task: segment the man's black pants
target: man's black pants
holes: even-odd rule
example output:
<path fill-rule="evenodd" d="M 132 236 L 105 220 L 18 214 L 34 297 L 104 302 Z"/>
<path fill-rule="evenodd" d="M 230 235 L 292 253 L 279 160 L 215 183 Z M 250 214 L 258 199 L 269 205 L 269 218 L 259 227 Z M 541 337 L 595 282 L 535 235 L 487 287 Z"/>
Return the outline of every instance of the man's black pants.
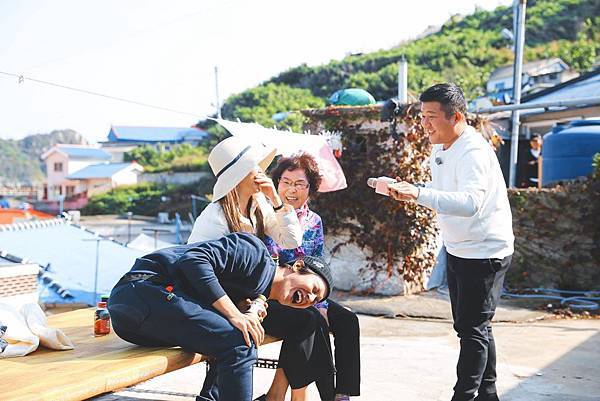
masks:
<path fill-rule="evenodd" d="M 467 259 L 454 256 L 448 253 L 448 283 L 455 329 L 460 339 L 460 352 L 457 368 L 457 382 L 454 388 L 454 395 L 451 401 L 472 401 L 478 393 L 478 399 L 485 399 L 496 394 L 496 352 L 491 323 L 501 293 L 506 272 L 510 265 L 512 255 L 501 259 Z"/>

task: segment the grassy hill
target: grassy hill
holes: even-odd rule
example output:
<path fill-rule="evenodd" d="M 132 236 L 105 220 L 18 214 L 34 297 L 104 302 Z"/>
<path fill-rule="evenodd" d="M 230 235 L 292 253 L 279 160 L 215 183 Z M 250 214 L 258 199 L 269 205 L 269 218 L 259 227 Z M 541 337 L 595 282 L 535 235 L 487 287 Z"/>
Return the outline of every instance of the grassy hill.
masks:
<path fill-rule="evenodd" d="M 325 99 L 338 89 L 349 87 L 365 88 L 378 99 L 387 99 L 397 94 L 397 62 L 404 56 L 409 64 L 408 89 L 416 94 L 432 84 L 443 81 L 453 81 L 462 86 L 469 99 L 484 94 L 485 83 L 494 68 L 513 62 L 513 55 L 509 42 L 499 34 L 503 28 L 512 29 L 512 7 L 499 7 L 492 11 L 478 10 L 466 17 L 454 16 L 435 34 L 385 50 L 349 57 L 316 67 L 301 65 L 290 69 L 270 79 L 259 86 L 228 98 L 223 107 L 224 118 L 258 122 L 272 127 L 271 117 L 274 113 L 324 105 Z M 526 38 L 525 61 L 558 56 L 579 72 L 590 69 L 600 53 L 600 0 L 529 0 L 526 16 Z M 302 123 L 297 114 L 292 114 L 287 118 L 277 123 L 278 127 L 299 130 Z"/>
<path fill-rule="evenodd" d="M 87 142 L 80 134 L 73 130 L 66 129 L 64 130 L 56 130 L 46 134 L 39 134 L 31 135 L 19 140 L 7 139 L 9 140 L 0 139 L 0 185 L 3 184 L 13 185 L 19 183 L 23 185 L 27 185 L 42 182 L 45 178 L 45 164 L 40 160 L 40 156 L 47 150 L 57 143 L 76 144 L 86 144 Z"/>

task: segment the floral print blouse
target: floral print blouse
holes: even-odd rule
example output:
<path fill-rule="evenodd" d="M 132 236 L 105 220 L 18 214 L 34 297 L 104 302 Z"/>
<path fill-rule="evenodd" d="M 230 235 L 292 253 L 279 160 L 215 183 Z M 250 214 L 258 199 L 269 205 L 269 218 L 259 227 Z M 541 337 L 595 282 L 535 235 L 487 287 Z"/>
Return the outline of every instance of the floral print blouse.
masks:
<path fill-rule="evenodd" d="M 305 255 L 312 256 L 323 256 L 324 238 L 322 220 L 318 214 L 309 209 L 305 204 L 301 209 L 295 209 L 303 232 L 302 245 L 294 249 L 284 249 L 280 246 L 270 237 L 266 236 L 264 241 L 272 256 L 278 255 L 280 264 L 287 263 Z"/>

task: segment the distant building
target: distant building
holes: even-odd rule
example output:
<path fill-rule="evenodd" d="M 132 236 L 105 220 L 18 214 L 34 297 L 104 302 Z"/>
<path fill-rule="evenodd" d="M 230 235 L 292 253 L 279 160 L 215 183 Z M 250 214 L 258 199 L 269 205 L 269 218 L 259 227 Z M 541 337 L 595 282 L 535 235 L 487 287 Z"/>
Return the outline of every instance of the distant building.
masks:
<path fill-rule="evenodd" d="M 126 126 L 112 126 L 107 137 L 107 141 L 102 143 L 102 148 L 111 154 L 113 162 L 122 162 L 124 153 L 128 152 L 138 146 L 145 145 L 151 145 L 159 147 L 165 150 L 169 150 L 172 145 L 187 143 L 195 145 L 205 140 L 209 135 L 206 131 L 195 127 L 148 127 Z"/>
<path fill-rule="evenodd" d="M 521 122 L 524 133 L 528 138 L 532 133 L 544 134 L 548 132 L 556 125 L 580 119 L 600 119 L 600 105 L 597 104 L 585 105 L 566 107 L 552 107 L 544 109 L 535 109 L 523 110 L 521 113 Z M 553 102 L 556 101 L 566 101 L 589 98 L 600 99 L 600 67 L 572 79 L 550 88 L 531 94 L 526 95 L 521 99 L 521 103 L 529 104 Z"/>
<path fill-rule="evenodd" d="M 44 200 L 53 201 L 57 201 L 62 197 L 71 197 L 77 194 L 77 188 L 78 182 L 69 179 L 66 177 L 91 165 L 110 162 L 111 157 L 110 153 L 96 147 L 80 145 L 67 145 L 57 144 L 41 156 L 46 164 L 47 179 L 44 189 Z"/>
<path fill-rule="evenodd" d="M 130 163 L 118 163 L 90 165 L 66 177 L 67 179 L 78 183 L 76 190 L 77 194 L 85 193 L 88 197 L 108 191 L 122 185 L 132 185 L 138 183 L 138 177 L 144 170 L 142 166 L 134 162 Z"/>
<path fill-rule="evenodd" d="M 529 152 L 529 140 L 533 134 L 544 135 L 552 130 L 556 125 L 569 123 L 574 120 L 595 120 L 600 119 L 600 104 L 582 104 L 565 107 L 551 107 L 521 110 L 520 115 L 520 128 L 519 155 L 523 155 Z M 570 80 L 538 92 L 525 95 L 521 100 L 521 104 L 528 104 L 549 103 L 559 101 L 568 101 L 589 98 L 600 99 L 600 67 Z M 506 179 L 508 178 L 510 155 L 510 131 L 511 111 L 496 112 L 489 116 L 499 133 L 503 136 L 505 143 L 498 152 L 500 163 Z M 524 165 L 519 159 L 517 172 L 517 176 L 523 174 Z"/>
<path fill-rule="evenodd" d="M 548 59 L 538 60 L 523 64 L 522 73 L 522 94 L 533 93 L 554 86 L 578 76 L 578 73 L 572 70 L 564 61 L 559 58 L 552 58 Z M 487 82 L 486 88 L 487 96 L 498 102 L 504 103 L 513 97 L 513 64 L 495 68 Z"/>
<path fill-rule="evenodd" d="M 143 171 L 143 167 L 136 163 L 108 163 L 111 159 L 111 154 L 100 148 L 88 146 L 70 145 L 56 145 L 41 156 L 46 163 L 47 175 L 47 181 L 44 188 L 44 201 L 57 202 L 63 200 L 69 204 L 64 208 L 80 208 L 87 204 L 87 199 L 91 196 L 108 191 L 118 186 L 136 184 L 138 176 Z"/>

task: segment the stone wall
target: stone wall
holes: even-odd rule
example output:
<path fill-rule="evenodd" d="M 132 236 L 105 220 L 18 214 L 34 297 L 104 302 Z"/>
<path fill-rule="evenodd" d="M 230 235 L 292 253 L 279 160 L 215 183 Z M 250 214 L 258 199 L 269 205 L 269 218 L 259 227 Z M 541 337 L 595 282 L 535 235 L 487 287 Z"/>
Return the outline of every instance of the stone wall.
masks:
<path fill-rule="evenodd" d="M 583 290 L 600 289 L 600 177 L 596 176 L 586 180 L 557 186 L 550 189 L 518 189 L 509 190 L 509 198 L 511 203 L 515 236 L 515 252 L 512 266 L 507 277 L 507 284 L 512 287 L 542 287 Z"/>

